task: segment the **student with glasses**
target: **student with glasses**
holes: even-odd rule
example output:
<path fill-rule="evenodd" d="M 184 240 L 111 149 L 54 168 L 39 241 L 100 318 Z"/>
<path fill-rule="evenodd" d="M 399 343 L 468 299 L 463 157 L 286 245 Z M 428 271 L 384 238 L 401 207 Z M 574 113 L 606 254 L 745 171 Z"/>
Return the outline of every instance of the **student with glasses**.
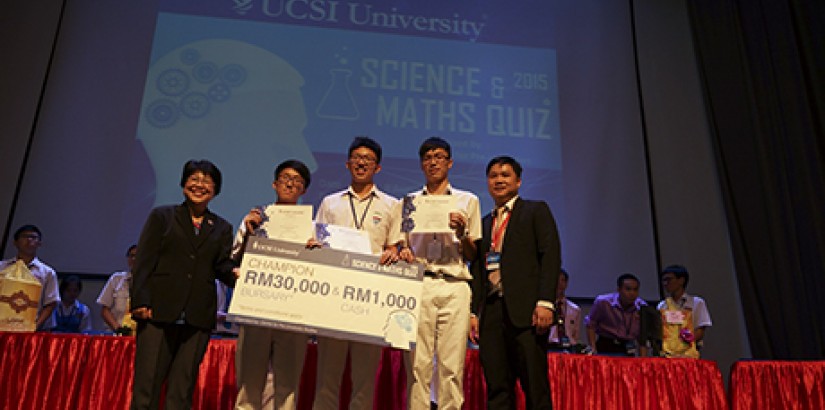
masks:
<path fill-rule="evenodd" d="M 19 260 L 26 265 L 31 274 L 35 276 L 42 286 L 41 294 L 38 303 L 36 321 L 36 330 L 49 330 L 56 325 L 52 314 L 58 302 L 60 302 L 57 277 L 55 270 L 37 258 L 37 251 L 42 244 L 42 233 L 36 225 L 23 225 L 15 231 L 13 238 L 17 253 L 15 257 L 0 262 L 0 273 Z"/>
<path fill-rule="evenodd" d="M 296 409 L 301 376 L 307 344 L 307 335 L 273 328 L 245 324 L 240 326 L 237 346 L 235 366 L 239 391 L 235 404 L 235 409 L 263 409 L 265 399 L 265 391 L 269 392 L 268 387 L 274 389 L 275 409 Z M 244 245 L 250 236 L 268 237 L 279 228 L 275 222 L 264 218 L 269 207 L 297 204 L 301 196 L 306 193 L 311 181 L 310 171 L 303 162 L 296 160 L 288 160 L 281 163 L 275 168 L 272 186 L 275 192 L 275 202 L 270 204 L 253 208 L 243 219 L 235 236 L 232 253 L 233 259 L 241 261 Z M 268 374 L 271 370 L 274 380 L 274 386 L 267 386 Z"/>
<path fill-rule="evenodd" d="M 370 137 L 360 136 L 354 138 L 348 149 L 348 160 L 345 165 L 351 176 L 350 186 L 343 190 L 330 194 L 323 199 L 316 214 L 315 222 L 347 227 L 365 231 L 369 236 L 372 254 L 381 255 L 381 263 L 391 263 L 397 260 L 396 240 L 400 224 L 396 222 L 393 210 L 399 200 L 378 189 L 373 178 L 381 169 L 382 147 Z M 351 342 L 322 336 L 318 341 L 318 365 L 316 394 L 313 408 L 320 410 L 338 408 L 339 390 L 348 352 L 352 363 L 352 399 L 346 408 L 355 409 L 373 408 L 375 380 L 381 356 L 381 347 L 373 344 Z M 316 241 L 310 246 L 320 246 Z"/>
<path fill-rule="evenodd" d="M 705 300 L 698 296 L 688 294 L 686 290 L 690 276 L 688 271 L 683 265 L 670 265 L 663 270 L 660 277 L 666 298 L 656 306 L 662 317 L 662 335 L 663 347 L 662 355 L 666 357 L 678 357 L 699 358 L 706 330 L 713 325 Z"/>
<path fill-rule="evenodd" d="M 453 163 L 450 144 L 440 137 L 431 137 L 423 142 L 418 152 L 425 181 L 423 188 L 408 195 L 411 200 L 418 196 L 429 195 L 450 195 L 455 197 L 456 209 L 443 217 L 449 218 L 449 227 L 454 231 L 447 233 L 419 233 L 410 231 L 407 221 L 403 220 L 403 205 L 397 212 L 401 226 L 401 239 L 405 245 L 398 255 L 408 262 L 417 261 L 425 267 L 419 317 L 416 347 L 412 357 L 413 364 L 405 363 L 408 369 L 412 368 L 412 384 L 409 403 L 409 409 L 425 409 L 430 407 L 431 392 L 430 387 L 433 375 L 433 357 L 436 357 L 438 382 L 437 391 L 438 408 L 460 409 L 463 402 L 463 377 L 470 318 L 470 305 L 471 299 L 469 282 L 472 278 L 466 263 L 475 259 L 476 251 L 475 241 L 481 238 L 481 225 L 479 200 L 475 194 L 455 188 L 449 182 L 448 175 Z"/>

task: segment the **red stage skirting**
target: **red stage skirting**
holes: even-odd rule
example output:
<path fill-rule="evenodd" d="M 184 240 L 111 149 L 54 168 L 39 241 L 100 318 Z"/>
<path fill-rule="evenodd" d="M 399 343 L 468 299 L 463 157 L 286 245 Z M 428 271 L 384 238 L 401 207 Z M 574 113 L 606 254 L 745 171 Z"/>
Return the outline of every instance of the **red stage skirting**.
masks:
<path fill-rule="evenodd" d="M 825 409 L 825 361 L 740 361 L 733 365 L 730 377 L 730 401 L 732 410 L 759 409 L 807 409 L 814 410 Z"/>
<path fill-rule="evenodd" d="M 0 409 L 128 409 L 135 339 L 127 337 L 0 333 Z M 683 359 L 639 359 L 557 354 L 549 354 L 548 359 L 554 407 L 560 409 L 727 409 L 727 399 L 720 373 L 714 361 Z M 734 369 L 731 397 L 735 408 L 825 408 L 823 399 L 825 366 L 822 362 L 740 362 Z M 234 364 L 235 340 L 213 340 L 202 365 L 193 407 L 199 409 L 231 409 L 236 392 Z M 403 367 L 400 353 L 386 349 L 377 379 L 380 408 L 403 409 L 405 400 Z M 469 350 L 465 378 L 465 409 L 484 409 L 484 383 L 477 350 Z M 309 408 L 314 371 L 305 371 L 300 408 Z M 305 369 L 314 369 L 316 348 L 310 344 Z"/>

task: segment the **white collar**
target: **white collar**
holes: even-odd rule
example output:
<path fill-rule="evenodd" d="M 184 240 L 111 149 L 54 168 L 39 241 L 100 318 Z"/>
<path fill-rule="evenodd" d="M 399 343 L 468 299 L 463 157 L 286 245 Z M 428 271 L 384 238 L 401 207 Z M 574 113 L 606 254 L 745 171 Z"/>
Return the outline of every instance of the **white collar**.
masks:
<path fill-rule="evenodd" d="M 518 194 L 506 202 L 503 206 L 508 212 L 512 211 L 514 207 L 514 205 L 516 201 L 519 197 L 519 195 Z M 492 211 L 491 210 L 491 214 L 495 216 L 496 212 L 499 208 L 500 207 L 494 207 Z"/>
<path fill-rule="evenodd" d="M 365 199 L 369 198 L 370 196 L 374 196 L 378 197 L 380 192 L 377 188 L 377 185 L 373 184 L 369 192 L 364 198 Z M 356 199 L 362 200 L 358 195 L 353 189 L 351 185 L 347 188 L 347 190 L 343 192 L 343 196 L 348 194 Z"/>

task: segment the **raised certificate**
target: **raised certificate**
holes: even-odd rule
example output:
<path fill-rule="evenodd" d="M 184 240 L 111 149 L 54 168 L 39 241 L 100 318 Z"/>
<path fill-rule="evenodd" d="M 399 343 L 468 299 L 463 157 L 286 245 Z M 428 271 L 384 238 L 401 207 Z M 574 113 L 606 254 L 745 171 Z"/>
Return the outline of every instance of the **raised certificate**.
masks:
<path fill-rule="evenodd" d="M 329 248 L 307 249 L 304 245 L 250 236 L 241 264 L 240 273 L 228 313 L 229 321 L 393 347 L 408 350 L 414 346 L 417 330 L 423 271 L 420 265 L 401 262 L 390 265 L 379 265 L 379 256 L 342 251 Z"/>
<path fill-rule="evenodd" d="M 414 209 L 409 213 L 409 217 L 412 221 L 412 233 L 452 233 L 454 230 L 449 227 L 450 213 L 457 211 L 457 206 L 456 197 L 452 195 L 418 195 L 413 199 Z"/>
<path fill-rule="evenodd" d="M 267 235 L 271 239 L 277 239 L 296 243 L 305 244 L 313 235 L 312 205 L 272 205 L 262 209 L 262 216 L 263 220 L 262 227 L 266 228 Z"/>
<path fill-rule="evenodd" d="M 368 234 L 364 231 L 352 228 L 324 223 L 316 223 L 316 240 L 324 246 L 328 246 L 334 249 L 368 254 L 372 253 L 370 241 Z"/>

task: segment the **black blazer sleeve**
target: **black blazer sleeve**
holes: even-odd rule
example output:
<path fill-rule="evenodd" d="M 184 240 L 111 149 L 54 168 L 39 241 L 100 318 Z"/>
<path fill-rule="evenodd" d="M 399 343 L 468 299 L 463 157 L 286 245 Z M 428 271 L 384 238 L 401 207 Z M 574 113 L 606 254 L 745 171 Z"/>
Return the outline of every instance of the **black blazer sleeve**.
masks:
<path fill-rule="evenodd" d="M 535 233 L 538 254 L 540 274 L 538 276 L 538 291 L 537 300 L 544 300 L 554 302 L 556 298 L 556 290 L 561 267 L 561 255 L 560 242 L 556 224 L 549 207 L 546 202 L 540 201 L 535 202 L 536 208 L 533 225 Z"/>
<path fill-rule="evenodd" d="M 157 265 L 163 238 L 170 227 L 170 219 L 175 212 L 170 207 L 159 207 L 151 211 L 144 225 L 138 243 L 138 250 L 132 275 L 132 283 L 130 289 L 130 305 L 131 309 L 142 307 L 151 307 L 151 291 L 147 284 L 152 272 Z"/>
<path fill-rule="evenodd" d="M 488 215 L 482 219 L 482 238 L 476 240 L 476 248 L 477 246 L 476 258 L 470 263 L 470 271 L 473 277 L 470 283 L 471 286 L 472 298 L 471 312 L 479 317 L 487 292 L 487 272 L 485 266 L 486 256 L 490 246 L 490 231 L 491 217 Z"/>

